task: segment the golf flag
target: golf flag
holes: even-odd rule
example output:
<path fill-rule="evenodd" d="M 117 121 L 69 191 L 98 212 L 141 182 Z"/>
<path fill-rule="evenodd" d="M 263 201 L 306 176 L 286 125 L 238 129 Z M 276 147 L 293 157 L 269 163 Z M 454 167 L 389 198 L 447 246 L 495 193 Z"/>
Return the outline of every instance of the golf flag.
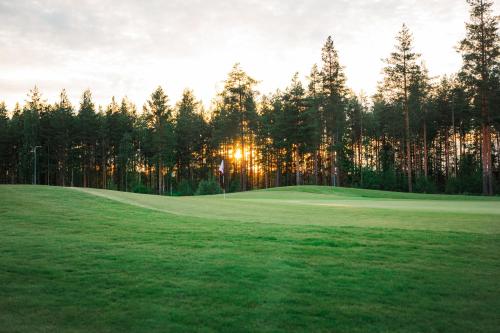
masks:
<path fill-rule="evenodd" d="M 222 189 L 224 197 L 225 200 L 226 196 L 225 191 L 224 172 L 224 161 L 223 158 L 219 167 L 219 172 L 221 173 L 222 177 Z"/>

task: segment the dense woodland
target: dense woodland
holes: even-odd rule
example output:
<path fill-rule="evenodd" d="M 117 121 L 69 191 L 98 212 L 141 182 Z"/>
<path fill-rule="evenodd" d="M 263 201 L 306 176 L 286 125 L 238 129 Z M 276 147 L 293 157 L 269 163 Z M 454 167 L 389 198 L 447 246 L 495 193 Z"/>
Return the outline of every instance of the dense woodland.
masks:
<path fill-rule="evenodd" d="M 420 192 L 479 193 L 491 195 L 500 191 L 500 51 L 497 16 L 492 12 L 492 1 L 470 0 L 470 19 L 465 28 L 463 41 L 457 41 L 457 51 L 462 55 L 463 65 L 460 71 L 443 77 L 429 77 L 423 56 L 413 49 L 411 31 L 404 25 L 396 37 L 394 50 L 386 59 L 376 94 L 370 98 L 354 94 L 345 84 L 346 78 L 332 38 L 328 37 L 321 51 L 321 63 L 313 66 L 304 83 L 297 72 L 292 77 L 289 86 L 270 95 L 260 95 L 256 89 L 258 81 L 247 74 L 238 64 L 233 67 L 209 110 L 205 110 L 191 90 L 185 90 L 180 101 L 172 103 L 163 89 L 159 86 L 140 110 L 128 98 L 112 99 L 109 105 L 96 107 L 89 90 L 84 91 L 79 105 L 72 105 L 63 89 L 54 105 L 46 102 L 36 87 L 30 91 L 24 105 L 17 104 L 13 110 L 7 110 L 5 103 L 0 103 L 0 183 L 32 183 L 65 186 L 80 186 L 172 195 L 187 195 L 217 192 L 219 183 L 228 192 L 290 185 L 313 184 Z M 218 169 L 223 159 L 225 167 L 223 178 Z"/>

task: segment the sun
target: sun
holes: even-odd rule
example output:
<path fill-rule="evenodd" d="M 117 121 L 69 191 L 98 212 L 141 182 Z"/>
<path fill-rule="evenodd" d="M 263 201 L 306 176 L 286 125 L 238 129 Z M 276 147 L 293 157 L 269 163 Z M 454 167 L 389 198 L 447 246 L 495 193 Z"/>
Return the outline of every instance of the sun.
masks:
<path fill-rule="evenodd" d="M 236 150 L 234 156 L 234 157 L 236 160 L 240 160 L 242 157 L 242 153 L 240 148 L 239 148 L 237 149 Z"/>

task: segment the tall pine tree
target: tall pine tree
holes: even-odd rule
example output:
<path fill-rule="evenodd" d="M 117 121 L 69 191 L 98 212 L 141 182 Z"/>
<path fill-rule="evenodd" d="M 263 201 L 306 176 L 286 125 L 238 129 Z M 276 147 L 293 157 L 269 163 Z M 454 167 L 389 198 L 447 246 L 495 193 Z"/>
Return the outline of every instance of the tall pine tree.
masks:
<path fill-rule="evenodd" d="M 343 171 L 340 168 L 340 161 L 342 150 L 342 140 L 345 123 L 345 99 L 346 93 L 344 69 L 340 64 L 337 50 L 334 46 L 333 40 L 330 35 L 323 46 L 321 55 L 322 61 L 321 76 L 322 82 L 323 108 L 323 118 L 325 122 L 325 128 L 327 144 L 330 148 L 330 169 L 331 185 L 341 186 L 340 177 Z"/>
<path fill-rule="evenodd" d="M 470 7 L 470 22 L 466 24 L 466 38 L 460 42 L 459 50 L 462 54 L 463 61 L 463 65 L 461 73 L 462 78 L 474 92 L 475 105 L 480 109 L 482 142 L 481 147 L 483 195 L 493 195 L 493 170 L 491 154 L 491 128 L 490 107 L 489 103 L 494 87 L 494 68 L 499 65 L 500 47 L 498 29 L 498 18 L 492 14 L 492 9 L 493 1 L 483 0 L 466 0 Z"/>
<path fill-rule="evenodd" d="M 390 94 L 393 99 L 402 103 L 404 115 L 404 123 L 406 163 L 406 167 L 408 187 L 408 191 L 412 192 L 413 188 L 412 173 L 412 153 L 411 146 L 410 123 L 409 96 L 409 88 L 411 84 L 411 78 L 417 69 L 416 59 L 420 56 L 413 51 L 413 38 L 407 26 L 404 23 L 396 38 L 397 43 L 395 46 L 395 51 L 391 53 L 390 57 L 385 60 L 387 65 L 384 69 L 385 77 L 384 83 Z"/>

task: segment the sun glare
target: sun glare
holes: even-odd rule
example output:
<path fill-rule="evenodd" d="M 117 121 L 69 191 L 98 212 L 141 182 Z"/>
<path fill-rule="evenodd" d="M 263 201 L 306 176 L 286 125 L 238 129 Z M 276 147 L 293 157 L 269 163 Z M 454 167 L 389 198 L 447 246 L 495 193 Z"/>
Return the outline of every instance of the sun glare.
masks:
<path fill-rule="evenodd" d="M 242 158 L 242 154 L 241 149 L 238 148 L 235 152 L 234 158 L 237 160 L 240 160 Z"/>

